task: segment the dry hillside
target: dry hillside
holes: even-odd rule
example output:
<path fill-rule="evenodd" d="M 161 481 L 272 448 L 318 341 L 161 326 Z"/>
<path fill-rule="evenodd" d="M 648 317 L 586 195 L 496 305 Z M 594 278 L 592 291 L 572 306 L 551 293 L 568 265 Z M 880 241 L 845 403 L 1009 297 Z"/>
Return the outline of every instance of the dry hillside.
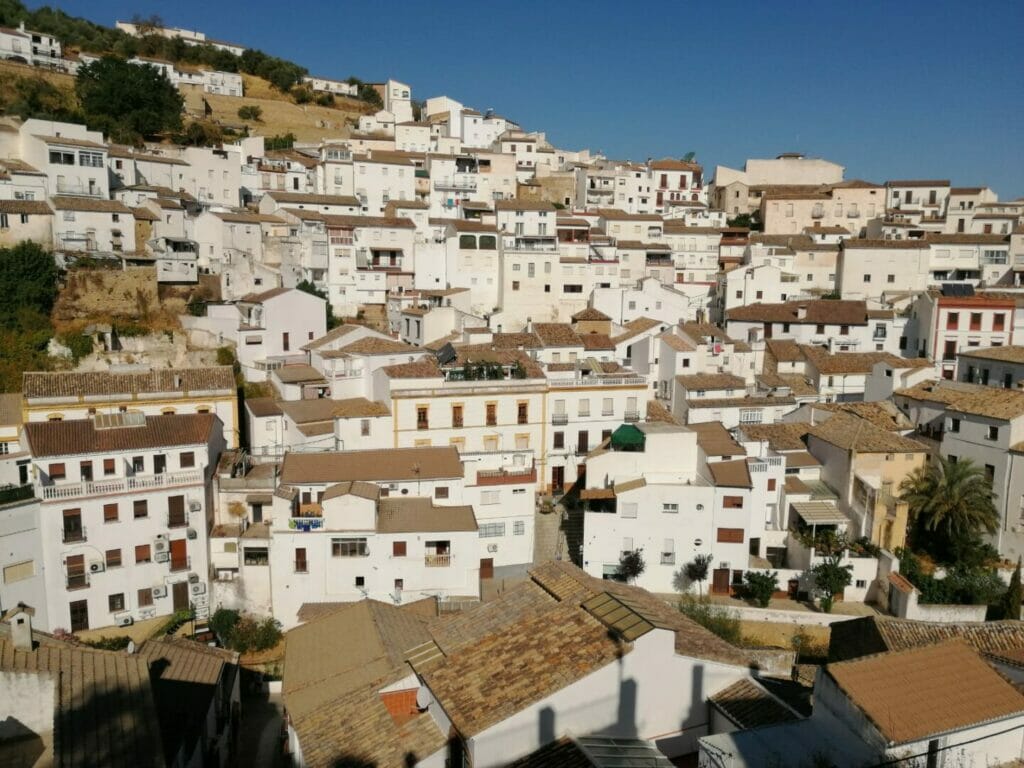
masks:
<path fill-rule="evenodd" d="M 118 321 L 144 325 L 154 331 L 181 327 L 177 316 L 186 310 L 186 298 L 181 296 L 159 296 L 155 270 L 151 267 L 136 267 L 124 270 L 78 269 L 69 271 L 63 288 L 59 294 L 52 313 L 52 320 L 58 332 L 73 331 L 91 323 L 111 323 Z"/>
<path fill-rule="evenodd" d="M 183 88 L 187 113 L 192 117 L 202 117 L 204 113 L 204 98 L 212 110 L 214 120 L 223 126 L 237 128 L 248 124 L 251 133 L 269 137 L 291 133 L 300 141 L 315 141 L 321 138 L 344 138 L 360 115 L 373 112 L 374 108 L 360 101 L 338 96 L 333 107 L 295 104 L 292 97 L 275 89 L 266 81 L 250 75 L 243 75 L 246 96 L 240 97 L 206 94 L 193 87 Z M 42 79 L 57 87 L 67 107 L 76 107 L 73 76 L 41 69 L 0 59 L 0 109 L 5 108 L 17 98 L 17 84 L 20 80 Z M 259 122 L 243 121 L 236 114 L 242 105 L 260 106 L 263 118 Z"/>

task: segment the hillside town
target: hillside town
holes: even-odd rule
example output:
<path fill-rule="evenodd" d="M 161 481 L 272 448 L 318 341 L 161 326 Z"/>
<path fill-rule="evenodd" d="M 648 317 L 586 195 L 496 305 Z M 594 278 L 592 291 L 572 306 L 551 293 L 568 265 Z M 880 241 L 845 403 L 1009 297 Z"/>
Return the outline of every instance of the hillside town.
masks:
<path fill-rule="evenodd" d="M 80 122 L 0 116 L 0 259 L 16 266 L 38 250 L 56 276 L 55 333 L 0 399 L 0 763 L 21 766 L 545 767 L 1012 766 L 1024 761 L 1024 638 L 1020 566 L 1024 546 L 1024 198 L 1004 201 L 980 179 L 854 179 L 839 159 L 794 152 L 706 168 L 693 153 L 635 161 L 553 144 L 542 130 L 439 94 L 418 100 L 406 82 L 371 83 L 381 107 L 359 116 L 343 138 L 275 145 L 257 131 L 211 146 L 121 142 Z M 0 29 L 0 59 L 70 75 L 105 58 L 25 27 Z M 245 100 L 243 75 L 141 56 L 128 60 L 182 89 Z M 135 20 L 115 27 L 128 36 L 156 35 L 242 57 L 247 46 Z M 304 89 L 358 99 L 361 87 L 341 78 L 304 76 Z"/>

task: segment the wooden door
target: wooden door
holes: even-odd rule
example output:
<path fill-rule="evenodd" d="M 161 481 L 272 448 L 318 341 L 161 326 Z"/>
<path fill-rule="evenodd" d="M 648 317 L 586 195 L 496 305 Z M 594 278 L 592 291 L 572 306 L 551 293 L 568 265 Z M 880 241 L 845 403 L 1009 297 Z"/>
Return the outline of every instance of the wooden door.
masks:
<path fill-rule="evenodd" d="M 564 467 L 559 466 L 557 467 L 552 467 L 551 474 L 551 480 L 552 492 L 560 493 L 562 491 L 564 484 Z"/>
<path fill-rule="evenodd" d="M 716 569 L 713 571 L 712 586 L 712 592 L 715 594 L 729 594 L 730 588 L 730 569 Z"/>
<path fill-rule="evenodd" d="M 174 539 L 170 541 L 171 571 L 187 570 L 188 566 L 187 549 L 186 539 Z"/>
<path fill-rule="evenodd" d="M 88 600 L 81 600 L 79 601 L 74 601 L 69 604 L 70 614 L 70 626 L 72 632 L 87 630 L 89 628 L 88 613 Z"/>
<path fill-rule="evenodd" d="M 189 583 L 185 580 L 172 584 L 173 610 L 176 612 L 180 610 L 184 610 L 189 608 Z"/>
<path fill-rule="evenodd" d="M 480 579 L 492 579 L 494 576 L 494 563 L 493 558 L 482 558 L 480 561 Z"/>

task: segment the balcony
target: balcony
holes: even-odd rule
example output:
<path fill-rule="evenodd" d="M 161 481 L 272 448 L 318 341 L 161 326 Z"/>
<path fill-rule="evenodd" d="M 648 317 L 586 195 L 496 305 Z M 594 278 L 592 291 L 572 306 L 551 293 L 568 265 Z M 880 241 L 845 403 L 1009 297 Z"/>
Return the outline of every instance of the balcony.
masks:
<path fill-rule="evenodd" d="M 89 577 L 87 573 L 76 574 L 68 573 L 66 576 L 66 589 L 69 591 L 87 588 L 90 586 Z"/>
<path fill-rule="evenodd" d="M 170 572 L 177 572 L 190 570 L 191 566 L 191 561 L 190 557 L 186 556 L 181 558 L 171 558 L 170 563 Z"/>
<path fill-rule="evenodd" d="M 568 388 L 584 386 L 588 387 L 599 386 L 625 386 L 629 385 L 646 387 L 646 379 L 638 376 L 589 376 L 581 377 L 549 379 L 548 383 L 551 388 Z"/>
<path fill-rule="evenodd" d="M 84 526 L 72 529 L 62 529 L 62 542 L 66 544 L 69 543 L 79 543 L 87 541 L 86 529 Z"/>
<path fill-rule="evenodd" d="M 41 488 L 43 501 L 64 500 L 90 496 L 122 494 L 131 492 L 198 484 L 203 482 L 202 472 L 197 470 L 141 476 L 122 477 L 103 480 L 45 486 Z"/>
<path fill-rule="evenodd" d="M 640 414 L 638 410 L 627 410 L 624 414 L 624 421 L 628 423 L 634 423 L 640 421 Z"/>
<path fill-rule="evenodd" d="M 308 532 L 323 529 L 324 523 L 324 518 L 319 516 L 302 516 L 300 517 L 290 517 L 288 523 L 288 529 L 301 532 Z"/>
<path fill-rule="evenodd" d="M 425 567 L 450 567 L 451 563 L 451 554 L 426 554 L 424 560 Z"/>
<path fill-rule="evenodd" d="M 568 415 L 565 413 L 553 413 L 551 417 L 551 421 L 552 425 L 560 426 L 568 424 Z"/>
<path fill-rule="evenodd" d="M 31 484 L 24 485 L 10 485 L 0 488 L 0 505 L 10 504 L 34 498 L 34 486 Z"/>
<path fill-rule="evenodd" d="M 535 467 L 519 467 L 488 470 L 477 470 L 477 486 L 488 486 L 508 484 L 533 483 L 537 482 L 537 475 Z"/>
<path fill-rule="evenodd" d="M 660 564 L 665 565 L 675 565 L 676 560 L 675 553 L 661 553 Z"/>
<path fill-rule="evenodd" d="M 97 184 L 87 184 L 70 180 L 58 180 L 56 184 L 56 189 L 58 194 L 80 196 L 101 197 L 105 196 L 103 189 Z"/>
<path fill-rule="evenodd" d="M 433 185 L 435 190 L 448 190 L 471 191 L 476 191 L 478 183 L 474 180 L 461 180 L 441 179 L 435 180 Z"/>

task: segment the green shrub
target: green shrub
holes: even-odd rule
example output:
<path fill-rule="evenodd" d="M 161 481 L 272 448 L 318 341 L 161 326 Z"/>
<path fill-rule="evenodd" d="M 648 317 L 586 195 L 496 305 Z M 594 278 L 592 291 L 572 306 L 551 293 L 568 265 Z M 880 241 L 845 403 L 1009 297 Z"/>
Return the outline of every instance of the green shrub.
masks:
<path fill-rule="evenodd" d="M 683 595 L 680 600 L 679 611 L 689 618 L 731 644 L 738 645 L 742 638 L 740 621 L 731 610 L 723 606 L 714 604 L 707 598 L 697 598 L 691 595 Z"/>
<path fill-rule="evenodd" d="M 78 333 L 79 334 L 62 334 L 58 336 L 57 340 L 71 351 L 73 361 L 77 363 L 78 361 L 92 353 L 94 348 L 93 337 Z"/>
<path fill-rule="evenodd" d="M 96 640 L 90 641 L 83 641 L 84 644 L 96 649 L 112 651 L 118 651 L 125 650 L 131 641 L 131 637 L 125 636 L 107 637 L 103 636 Z"/>
<path fill-rule="evenodd" d="M 756 571 L 745 571 L 744 576 L 744 589 L 745 597 L 753 602 L 761 608 L 767 608 L 773 595 L 778 589 L 778 572 L 767 573 Z"/>
<path fill-rule="evenodd" d="M 262 108 L 257 105 L 244 105 L 238 109 L 237 114 L 240 119 L 255 121 L 260 121 L 262 116 Z"/>

